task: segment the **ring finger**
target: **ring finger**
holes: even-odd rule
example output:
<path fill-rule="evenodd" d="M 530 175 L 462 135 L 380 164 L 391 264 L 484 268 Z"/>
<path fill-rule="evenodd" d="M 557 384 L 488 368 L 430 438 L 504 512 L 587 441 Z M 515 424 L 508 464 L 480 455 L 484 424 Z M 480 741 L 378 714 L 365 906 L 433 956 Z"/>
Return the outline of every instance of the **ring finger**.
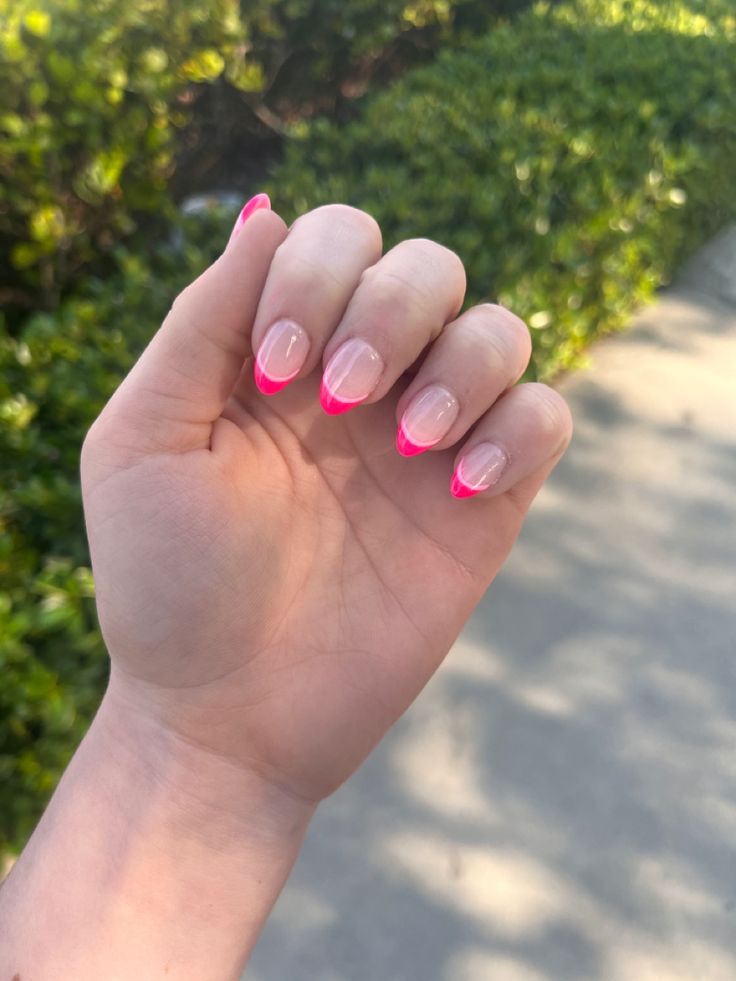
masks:
<path fill-rule="evenodd" d="M 419 370 L 397 403 L 397 449 L 405 456 L 412 456 L 430 449 L 445 449 L 459 440 L 496 399 L 519 379 L 528 363 L 531 352 L 530 335 L 523 321 L 500 305 L 482 304 L 470 309 L 447 326 L 431 347 Z"/>

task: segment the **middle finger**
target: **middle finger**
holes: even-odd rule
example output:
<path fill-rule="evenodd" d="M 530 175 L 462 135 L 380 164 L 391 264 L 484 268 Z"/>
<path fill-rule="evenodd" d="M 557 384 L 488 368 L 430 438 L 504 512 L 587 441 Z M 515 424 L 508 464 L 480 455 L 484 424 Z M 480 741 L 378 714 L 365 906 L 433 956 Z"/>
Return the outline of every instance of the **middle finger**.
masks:
<path fill-rule="evenodd" d="M 431 240 L 417 239 L 402 241 L 374 265 L 365 270 L 340 323 L 326 345 L 323 356 L 324 372 L 321 390 L 321 403 L 326 412 L 333 414 L 344 412 L 361 403 L 371 403 L 380 400 L 462 306 L 466 284 L 464 266 L 454 252 Z"/>

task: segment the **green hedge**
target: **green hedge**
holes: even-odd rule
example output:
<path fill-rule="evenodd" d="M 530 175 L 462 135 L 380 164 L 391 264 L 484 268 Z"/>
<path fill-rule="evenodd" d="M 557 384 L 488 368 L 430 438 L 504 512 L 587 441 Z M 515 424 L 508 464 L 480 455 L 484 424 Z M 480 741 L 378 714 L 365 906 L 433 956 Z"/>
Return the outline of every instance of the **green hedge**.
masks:
<path fill-rule="evenodd" d="M 530 0 L 348 0 L 241 0 L 242 17 L 248 28 L 250 63 L 255 66 L 252 78 L 260 92 L 266 94 L 269 106 L 287 119 L 296 107 L 299 116 L 307 105 L 334 112 L 347 90 L 364 87 L 367 80 L 385 76 L 397 67 L 402 67 L 464 32 L 485 30 L 500 16 L 513 14 L 530 5 Z"/>
<path fill-rule="evenodd" d="M 172 216 L 168 183 L 173 168 L 176 133 L 189 119 L 188 104 L 179 98 L 190 86 L 217 78 L 229 64 L 237 66 L 243 30 L 236 0 L 59 0 L 0 0 L 0 295 L 4 305 L 21 312 L 31 306 L 53 306 L 70 283 L 76 282 L 87 267 L 136 230 L 139 219 L 146 214 L 160 220 Z"/>
<path fill-rule="evenodd" d="M 99 702 L 107 674 L 107 659 L 97 626 L 82 514 L 78 471 L 81 442 L 86 431 L 163 318 L 176 292 L 202 271 L 228 239 L 226 222 L 212 222 L 212 229 L 198 221 L 186 225 L 184 248 L 162 245 L 146 258 L 118 250 L 115 256 L 118 271 L 104 279 L 90 279 L 81 295 L 66 301 L 56 313 L 40 313 L 31 317 L 17 337 L 0 328 L 0 676 L 0 851 L 21 848 Z M 213 243 L 210 247 L 194 245 L 195 238 Z"/>
<path fill-rule="evenodd" d="M 237 0 L 0 0 L 0 301 L 17 319 L 41 304 L 50 310 L 88 271 L 105 269 L 105 256 L 123 240 L 144 242 L 172 216 L 172 190 L 182 196 L 223 174 L 221 157 L 230 159 L 223 172 L 252 171 L 251 157 L 258 158 L 259 129 L 276 128 L 278 146 L 286 131 L 317 107 L 332 108 L 366 86 L 382 66 L 394 74 L 413 59 L 414 47 L 430 55 L 451 32 L 455 12 L 484 17 L 526 0 L 328 0 L 243 0 L 242 14 Z"/>
<path fill-rule="evenodd" d="M 638 0 L 585 0 L 552 10 L 544 4 L 461 51 L 444 51 L 433 65 L 412 72 L 389 91 L 368 101 L 360 120 L 343 127 L 322 119 L 312 124 L 305 139 L 291 147 L 284 165 L 274 173 L 269 190 L 289 217 L 321 203 L 338 199 L 369 210 L 381 222 L 389 245 L 408 236 L 430 236 L 457 250 L 467 265 L 470 301 L 495 298 L 525 317 L 533 329 L 535 351 L 531 374 L 544 378 L 574 364 L 585 345 L 598 334 L 621 325 L 636 306 L 668 279 L 680 260 L 736 212 L 736 20 L 724 2 L 649 3 Z"/>

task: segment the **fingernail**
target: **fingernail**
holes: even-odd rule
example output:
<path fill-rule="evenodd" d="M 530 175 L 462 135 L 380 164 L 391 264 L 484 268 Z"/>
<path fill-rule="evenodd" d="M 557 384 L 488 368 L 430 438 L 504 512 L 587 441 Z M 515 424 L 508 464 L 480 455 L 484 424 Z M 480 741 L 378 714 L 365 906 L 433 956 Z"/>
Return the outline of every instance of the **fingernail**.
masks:
<path fill-rule="evenodd" d="M 497 445 L 489 442 L 483 442 L 475 446 L 462 457 L 453 475 L 450 489 L 452 494 L 457 498 L 466 498 L 493 487 L 499 480 L 508 463 L 508 457 L 504 450 Z"/>
<path fill-rule="evenodd" d="M 271 210 L 271 204 L 268 195 L 264 193 L 260 193 L 251 198 L 244 206 L 237 218 L 229 239 L 228 245 L 231 243 L 247 220 L 256 210 Z"/>
<path fill-rule="evenodd" d="M 396 443 L 398 451 L 405 456 L 412 456 L 423 452 L 440 441 L 448 432 L 458 415 L 459 405 L 454 395 L 442 386 L 434 385 L 425 389 L 413 398 L 404 412 L 397 432 Z"/>
<path fill-rule="evenodd" d="M 321 385 L 320 400 L 323 409 L 328 413 L 333 415 L 342 413 L 357 405 L 370 395 L 376 386 L 384 369 L 384 363 L 379 353 L 369 344 L 359 338 L 352 338 L 342 344 L 332 356 L 325 369 Z"/>
<path fill-rule="evenodd" d="M 254 376 L 257 387 L 265 394 L 273 394 L 284 388 L 300 371 L 306 360 L 310 345 L 309 337 L 300 325 L 291 320 L 283 319 L 275 322 L 268 330 L 259 348 L 254 365 Z"/>

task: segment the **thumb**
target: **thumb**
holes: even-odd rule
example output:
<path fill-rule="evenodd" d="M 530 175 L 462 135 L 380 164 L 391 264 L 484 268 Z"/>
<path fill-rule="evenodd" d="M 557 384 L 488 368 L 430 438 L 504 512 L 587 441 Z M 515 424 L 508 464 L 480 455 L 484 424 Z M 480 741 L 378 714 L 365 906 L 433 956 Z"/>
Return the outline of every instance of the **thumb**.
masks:
<path fill-rule="evenodd" d="M 177 297 L 163 323 L 102 413 L 115 420 L 116 427 L 123 427 L 127 436 L 133 435 L 138 452 L 184 451 L 208 446 L 212 424 L 218 418 L 238 378 L 245 359 L 250 355 L 251 329 L 273 255 L 288 233 L 284 221 L 275 213 L 262 207 L 247 215 L 247 204 L 222 255 Z"/>

